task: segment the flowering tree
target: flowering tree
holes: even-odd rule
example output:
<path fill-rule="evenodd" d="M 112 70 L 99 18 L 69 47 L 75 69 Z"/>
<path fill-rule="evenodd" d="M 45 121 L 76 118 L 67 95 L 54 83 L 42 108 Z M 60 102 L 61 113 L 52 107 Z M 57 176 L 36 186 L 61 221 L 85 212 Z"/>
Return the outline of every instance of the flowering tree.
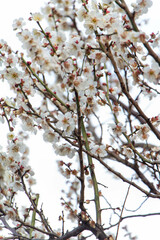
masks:
<path fill-rule="evenodd" d="M 17 239 L 56 239 L 63 240 L 72 238 L 77 239 L 84 239 L 88 237 L 107 240 L 118 239 L 120 224 L 124 219 L 139 216 L 138 214 L 130 215 L 124 215 L 126 201 L 131 188 L 142 194 L 144 200 L 140 204 L 139 209 L 147 199 L 160 199 L 159 147 L 160 133 L 158 129 L 160 121 L 160 115 L 149 116 L 144 110 L 144 106 L 154 99 L 158 99 L 160 92 L 159 86 L 160 80 L 160 59 L 157 53 L 160 40 L 160 35 L 153 32 L 148 36 L 139 29 L 139 23 L 142 15 L 147 12 L 152 3 L 150 0 L 139 0 L 129 5 L 123 0 L 90 0 L 52 0 L 41 9 L 41 13 L 32 13 L 28 21 L 34 21 L 35 28 L 28 31 L 22 18 L 15 20 L 12 27 L 17 32 L 17 36 L 23 45 L 24 53 L 14 52 L 4 40 L 0 40 L 1 82 L 7 82 L 10 87 L 7 98 L 0 98 L 0 122 L 8 125 L 7 142 L 6 150 L 1 148 L 0 159 L 0 214 L 2 238 Z M 48 221 L 42 206 L 38 206 L 39 194 L 35 194 L 32 190 L 32 186 L 35 182 L 34 173 L 28 162 L 29 156 L 29 150 L 25 142 L 29 135 L 38 131 L 41 132 L 44 140 L 53 146 L 53 152 L 56 156 L 59 170 L 66 180 L 68 188 L 63 191 L 61 202 L 64 211 L 59 217 L 63 228 L 59 231 L 53 223 Z M 110 183 L 106 180 L 109 175 L 123 181 L 128 190 L 123 197 L 123 204 L 116 208 L 107 198 L 106 188 L 110 188 Z M 28 201 L 25 207 L 15 203 L 20 191 Z M 159 213 L 150 213 L 146 212 L 143 216 L 158 215 Z M 65 225 L 67 221 L 71 221 L 74 226 Z M 135 239 L 131 234 L 127 233 L 128 239 Z M 121 192 L 117 192 L 117 198 L 120 198 Z M 56 192 L 56 183 L 54 187 Z"/>

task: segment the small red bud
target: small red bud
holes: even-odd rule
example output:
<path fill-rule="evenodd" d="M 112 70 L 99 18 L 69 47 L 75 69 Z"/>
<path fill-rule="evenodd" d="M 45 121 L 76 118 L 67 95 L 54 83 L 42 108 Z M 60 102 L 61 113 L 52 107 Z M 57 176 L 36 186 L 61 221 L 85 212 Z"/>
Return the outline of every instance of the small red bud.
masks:
<path fill-rule="evenodd" d="M 27 61 L 27 65 L 30 66 L 31 65 L 31 61 Z"/>
<path fill-rule="evenodd" d="M 105 73 L 109 76 L 111 76 L 111 73 L 109 72 Z"/>
<path fill-rule="evenodd" d="M 70 106 L 67 102 L 66 106 L 69 108 Z"/>

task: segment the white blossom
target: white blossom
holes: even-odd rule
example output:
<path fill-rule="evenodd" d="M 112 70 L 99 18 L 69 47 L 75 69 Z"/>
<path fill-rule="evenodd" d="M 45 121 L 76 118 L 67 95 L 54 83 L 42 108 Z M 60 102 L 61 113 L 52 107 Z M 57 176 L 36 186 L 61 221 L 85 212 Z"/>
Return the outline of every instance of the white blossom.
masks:
<path fill-rule="evenodd" d="M 35 13 L 34 14 L 33 12 L 32 17 L 34 21 L 38 21 L 38 22 L 42 20 L 43 19 L 43 15 L 41 13 L 37 12 Z"/>
<path fill-rule="evenodd" d="M 91 144 L 90 145 L 90 146 L 92 153 L 100 157 L 104 157 L 106 154 L 105 146 L 103 145 L 97 145 L 93 143 Z"/>
<path fill-rule="evenodd" d="M 70 158 L 74 158 L 73 157 L 75 154 L 75 149 L 74 149 L 68 144 L 66 143 L 62 145 L 53 144 L 53 147 L 55 151 L 55 154 L 62 156 L 66 156 Z"/>
<path fill-rule="evenodd" d="M 55 132 L 48 129 L 49 130 L 47 130 L 43 133 L 43 137 L 44 141 L 53 143 L 54 142 L 58 142 L 58 134 Z"/>
<path fill-rule="evenodd" d="M 22 27 L 27 23 L 25 23 L 23 18 L 18 18 L 20 19 L 16 19 L 13 21 L 13 25 L 12 23 L 13 30 L 22 29 Z"/>
<path fill-rule="evenodd" d="M 125 146 L 124 148 L 123 146 L 123 152 L 128 158 L 132 158 L 134 155 L 133 150 L 130 148 Z"/>
<path fill-rule="evenodd" d="M 113 132 L 117 135 L 119 136 L 120 135 L 124 132 L 126 131 L 126 130 L 122 123 L 117 123 L 119 124 L 110 124 L 110 128 L 111 127 Z"/>

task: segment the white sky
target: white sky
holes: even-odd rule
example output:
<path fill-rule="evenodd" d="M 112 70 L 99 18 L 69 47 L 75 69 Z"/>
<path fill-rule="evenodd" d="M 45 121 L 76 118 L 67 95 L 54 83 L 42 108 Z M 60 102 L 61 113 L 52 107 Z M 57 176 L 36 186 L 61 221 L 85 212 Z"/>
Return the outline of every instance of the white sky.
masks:
<path fill-rule="evenodd" d="M 30 149 L 31 147 L 32 158 L 35 170 L 38 165 L 38 171 L 36 171 L 38 178 L 38 191 L 42 192 L 42 199 L 44 203 L 45 208 L 48 213 L 52 211 L 51 206 L 55 205 L 54 197 L 59 204 L 60 195 L 60 191 L 57 190 L 61 188 L 61 181 L 59 180 L 59 176 L 56 171 L 56 166 L 52 149 L 49 145 L 44 143 L 39 137 L 32 136 L 31 141 L 33 143 L 37 141 L 37 144 L 31 144 Z M 6 0 L 1 0 L 1 4 L 0 9 L 1 9 L 0 20 L 0 38 L 6 40 L 16 51 L 22 43 L 19 43 L 15 36 L 16 33 L 12 31 L 12 23 L 14 19 L 21 17 L 28 19 L 31 13 L 38 12 L 43 3 L 48 1 L 40 0 L 12 0 L 4 1 Z M 136 224 L 133 223 L 129 225 L 129 230 L 139 237 L 138 240 L 144 240 L 157 239 L 160 234 L 159 226 L 160 222 L 160 217 L 151 217 L 147 219 L 136 219 Z M 154 3 L 147 18 L 150 18 L 149 27 L 145 28 L 148 33 L 160 30 L 160 16 L 159 18 L 160 0 L 153 0 Z M 51 221 L 57 222 L 58 215 L 62 213 L 58 211 L 61 209 L 57 207 L 57 211 L 52 212 L 50 218 Z M 52 192 L 53 188 L 52 183 L 56 183 L 57 189 Z M 113 185 L 113 197 L 114 195 L 114 191 L 117 192 L 116 185 Z M 157 204 L 158 211 L 160 212 L 160 206 L 158 201 L 155 201 Z M 150 212 L 151 205 L 147 204 L 145 206 Z M 134 193 L 129 197 L 134 200 L 136 199 Z M 133 201 L 132 206 L 137 207 L 136 203 L 137 202 Z M 121 237 L 117 240 L 121 240 L 124 232 L 123 231 Z M 131 220 L 127 220 L 127 221 L 123 223 L 127 224 L 128 221 L 131 222 Z M 156 211 L 154 207 L 153 212 Z M 51 168 L 54 171 L 50 171 Z M 46 185 L 47 181 L 49 184 Z M 140 226 L 139 228 L 136 226 Z"/>

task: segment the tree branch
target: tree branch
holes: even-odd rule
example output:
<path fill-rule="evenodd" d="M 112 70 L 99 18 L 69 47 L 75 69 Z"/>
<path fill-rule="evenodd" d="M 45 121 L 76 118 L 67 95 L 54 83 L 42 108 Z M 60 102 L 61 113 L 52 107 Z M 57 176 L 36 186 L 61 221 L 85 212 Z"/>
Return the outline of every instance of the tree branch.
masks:
<path fill-rule="evenodd" d="M 131 115 L 132 115 L 137 119 L 139 120 L 141 124 L 143 124 L 147 122 L 140 116 L 138 112 L 134 111 L 133 109 L 129 109 L 129 107 L 124 104 L 124 103 L 117 99 L 116 98 L 114 95 L 110 94 L 109 93 L 109 98 L 114 102 L 118 103 L 125 111 L 129 112 L 130 110 Z"/>
<path fill-rule="evenodd" d="M 122 91 L 126 96 L 128 100 L 132 103 L 139 113 L 140 115 L 146 122 L 158 139 L 160 140 L 160 133 L 154 126 L 151 122 L 149 118 L 147 117 L 138 104 L 131 96 L 127 90 L 125 84 L 121 75 L 119 71 L 116 63 L 112 53 L 108 44 L 108 52 L 107 54 L 113 66 L 115 74 L 116 74 L 119 80 L 121 87 Z"/>
<path fill-rule="evenodd" d="M 117 4 L 118 5 L 125 11 L 132 25 L 134 31 L 139 32 L 138 26 L 137 25 L 135 21 L 135 16 L 134 18 L 135 14 L 133 13 L 131 13 L 125 1 L 123 0 L 122 0 L 121 3 L 119 1 L 115 1 Z M 148 54 L 154 58 L 154 59 L 159 65 L 160 67 L 160 60 L 159 56 L 155 53 L 147 41 L 146 40 L 143 44 L 148 51 Z"/>
<path fill-rule="evenodd" d="M 79 148 L 78 149 L 79 158 L 80 166 L 80 179 L 81 183 L 80 198 L 80 209 L 83 211 L 85 211 L 84 202 L 84 192 L 85 188 L 84 175 L 84 167 L 82 150 L 82 146 L 81 131 L 81 126 L 82 118 L 80 110 L 79 99 L 78 93 L 76 89 L 75 90 L 76 102 L 77 108 L 77 112 L 78 126 L 77 135 Z"/>

